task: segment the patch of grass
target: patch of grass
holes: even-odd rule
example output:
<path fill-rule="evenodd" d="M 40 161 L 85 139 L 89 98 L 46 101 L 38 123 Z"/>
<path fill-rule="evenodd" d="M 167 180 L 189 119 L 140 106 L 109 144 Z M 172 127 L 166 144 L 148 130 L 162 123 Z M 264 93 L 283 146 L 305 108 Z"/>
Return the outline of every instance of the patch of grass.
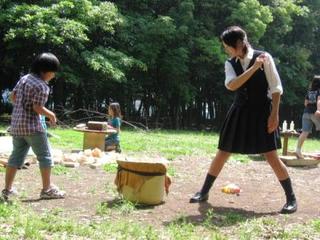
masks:
<path fill-rule="evenodd" d="M 49 132 L 53 133 L 56 137 L 51 137 L 49 140 L 52 145 L 54 148 L 58 148 L 63 150 L 67 150 L 69 151 L 73 149 L 82 149 L 83 139 L 83 134 L 80 132 L 75 131 L 71 129 L 53 128 L 55 129 L 49 129 Z"/>
<path fill-rule="evenodd" d="M 117 213 L 124 216 L 128 215 L 134 211 L 137 210 L 137 204 L 124 199 L 119 199 L 115 201 L 110 203 L 106 202 L 101 203 L 96 206 L 96 213 L 99 215 L 104 215 L 108 214 L 113 210 Z"/>
<path fill-rule="evenodd" d="M 264 218 L 248 220 L 242 224 L 240 226 L 237 230 L 236 234 L 238 234 L 240 240 L 259 239 L 273 239 L 285 240 L 308 239 L 318 239 L 319 234 L 314 231 L 313 226 L 315 221 L 303 225 L 297 224 L 289 225 L 285 227 L 275 219 L 268 217 L 269 218 Z"/>
<path fill-rule="evenodd" d="M 106 194 L 107 192 L 108 196 L 114 196 L 118 195 L 118 192 L 115 186 L 115 184 L 111 183 L 107 183 L 105 186 Z"/>
<path fill-rule="evenodd" d="M 169 224 L 167 228 L 170 236 L 170 239 L 181 240 L 190 239 L 194 240 L 199 239 L 205 239 L 222 240 L 227 239 L 215 229 L 211 228 L 209 232 L 205 230 L 206 229 L 200 226 L 197 226 L 189 222 L 188 221 L 184 216 L 180 216 L 175 220 L 171 223 Z"/>
<path fill-rule="evenodd" d="M 109 215 L 111 211 L 111 210 L 108 205 L 107 203 L 101 203 L 97 205 L 96 208 L 96 213 L 99 215 Z"/>
<path fill-rule="evenodd" d="M 6 168 L 5 168 L 1 166 L 0 167 L 0 173 L 5 173 L 6 172 Z"/>
<path fill-rule="evenodd" d="M 52 169 L 52 174 L 57 176 L 66 175 L 70 173 L 70 169 L 64 166 L 60 165 L 55 165 Z"/>
<path fill-rule="evenodd" d="M 104 171 L 106 171 L 108 173 L 116 173 L 118 168 L 118 164 L 116 163 L 107 163 L 109 164 L 105 164 L 103 167 Z"/>
<path fill-rule="evenodd" d="M 112 209 L 116 210 L 122 214 L 123 215 L 127 215 L 131 213 L 137 209 L 137 204 L 132 202 L 125 199 L 120 199 L 119 201 L 112 205 Z"/>
<path fill-rule="evenodd" d="M 169 169 L 168 167 L 167 172 L 170 176 L 175 177 L 176 175 L 176 169 L 173 167 L 169 166 Z"/>
<path fill-rule="evenodd" d="M 233 154 L 230 159 L 231 160 L 237 161 L 243 163 L 248 163 L 252 160 L 251 159 L 248 155 L 237 154 Z"/>
<path fill-rule="evenodd" d="M 119 219 L 111 218 L 104 218 L 97 221 L 93 220 L 88 223 L 79 223 L 72 219 L 61 215 L 65 210 L 58 208 L 41 214 L 36 213 L 26 206 L 20 206 L 19 203 L 7 204 L 0 204 L 0 230 L 1 234 L 0 239 L 90 239 L 94 240 L 113 239 L 145 239 L 156 240 L 165 239 L 182 240 L 189 239 L 193 240 L 200 239 L 224 240 L 228 238 L 221 233 L 219 228 L 210 225 L 214 216 L 214 212 L 209 210 L 206 215 L 206 219 L 203 224 L 199 225 L 192 224 L 185 216 L 180 216 L 162 229 L 158 230 L 155 226 L 139 223 L 139 219 L 127 220 L 125 216 Z M 274 239 L 283 240 L 306 239 L 319 239 L 319 234 L 320 220 L 316 219 L 306 224 L 301 224 L 285 225 L 270 217 L 254 219 L 247 220 L 231 228 L 227 228 L 228 237 L 232 239 L 246 240 Z M 111 210 L 107 204 L 101 204 L 97 206 L 97 213 L 103 215 L 109 216 Z M 228 216 L 229 221 L 234 222 L 239 222 L 239 216 Z M 122 207 L 128 206 L 128 202 L 121 202 Z"/>
<path fill-rule="evenodd" d="M 312 224 L 314 229 L 319 233 L 320 233 L 320 218 L 318 219 L 313 221 Z"/>
<path fill-rule="evenodd" d="M 243 222 L 246 220 L 246 217 L 243 215 L 239 213 L 231 212 L 226 212 L 228 213 L 224 214 L 222 219 L 223 221 L 223 225 L 230 226 L 230 225 L 234 225 L 238 223 Z"/>

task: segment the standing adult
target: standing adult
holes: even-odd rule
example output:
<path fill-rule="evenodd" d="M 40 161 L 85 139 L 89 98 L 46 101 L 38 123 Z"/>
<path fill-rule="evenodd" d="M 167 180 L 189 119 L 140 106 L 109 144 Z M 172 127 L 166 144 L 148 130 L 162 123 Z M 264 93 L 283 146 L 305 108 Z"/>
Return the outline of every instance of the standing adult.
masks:
<path fill-rule="evenodd" d="M 313 125 L 315 125 L 316 129 L 316 131 L 320 131 L 320 75 L 316 75 L 313 79 L 307 92 L 304 103 L 305 106 L 304 111 L 302 117 L 302 133 L 300 134 L 296 148 L 296 154 L 298 158 L 303 158 L 303 155 L 301 150 L 304 142 L 312 131 Z"/>

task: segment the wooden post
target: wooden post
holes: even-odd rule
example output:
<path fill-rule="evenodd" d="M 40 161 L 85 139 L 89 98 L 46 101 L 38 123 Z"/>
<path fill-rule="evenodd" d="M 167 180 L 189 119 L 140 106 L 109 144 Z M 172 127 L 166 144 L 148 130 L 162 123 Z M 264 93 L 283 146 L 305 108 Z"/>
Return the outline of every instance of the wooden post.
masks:
<path fill-rule="evenodd" d="M 282 154 L 283 156 L 287 156 L 288 152 L 288 142 L 289 134 L 285 134 L 287 133 L 283 134 L 283 149 Z"/>

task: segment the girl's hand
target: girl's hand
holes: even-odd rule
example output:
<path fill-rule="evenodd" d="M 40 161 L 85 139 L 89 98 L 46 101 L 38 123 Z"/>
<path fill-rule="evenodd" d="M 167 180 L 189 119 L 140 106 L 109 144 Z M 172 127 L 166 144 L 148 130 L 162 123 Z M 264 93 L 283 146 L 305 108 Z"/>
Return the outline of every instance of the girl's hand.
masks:
<path fill-rule="evenodd" d="M 319 118 L 320 118 L 320 110 L 318 110 L 315 112 L 315 116 Z"/>
<path fill-rule="evenodd" d="M 273 132 L 277 129 L 279 122 L 279 118 L 278 114 L 271 113 L 268 119 L 268 132 L 269 134 Z"/>
<path fill-rule="evenodd" d="M 261 54 L 257 57 L 253 66 L 257 69 L 259 68 L 261 69 L 263 68 L 263 64 L 267 61 L 267 57 L 266 54 L 263 53 Z"/>

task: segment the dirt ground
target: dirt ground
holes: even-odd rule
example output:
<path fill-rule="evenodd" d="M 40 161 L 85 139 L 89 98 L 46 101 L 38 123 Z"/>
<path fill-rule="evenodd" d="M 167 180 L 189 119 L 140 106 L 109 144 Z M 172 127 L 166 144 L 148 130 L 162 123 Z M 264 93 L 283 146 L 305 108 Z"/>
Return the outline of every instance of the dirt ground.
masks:
<path fill-rule="evenodd" d="M 287 217 L 278 213 L 286 200 L 282 189 L 271 169 L 265 161 L 253 161 L 246 164 L 233 161 L 228 162 L 214 185 L 207 203 L 197 204 L 189 204 L 189 199 L 200 187 L 210 162 L 207 158 L 181 157 L 171 163 L 176 173 L 170 191 L 163 204 L 154 207 L 142 208 L 128 214 L 125 218 L 139 219 L 157 227 L 165 226 L 182 215 L 196 224 L 204 221 L 208 210 L 212 209 L 215 214 L 213 220 L 218 227 L 221 222 L 226 227 L 226 222 L 220 221 L 221 216 L 231 213 L 239 214 L 246 219 L 272 216 L 279 220 L 289 223 L 302 223 L 320 216 L 320 168 L 289 168 L 290 173 L 298 200 L 299 208 L 298 212 Z M 15 185 L 20 194 L 20 198 L 24 204 L 31 206 L 36 211 L 49 211 L 58 208 L 66 216 L 87 222 L 101 218 L 96 212 L 97 206 L 103 202 L 111 209 L 117 197 L 113 183 L 115 174 L 107 173 L 101 169 L 92 169 L 86 166 L 71 170 L 67 175 L 53 176 L 54 183 L 67 192 L 67 198 L 62 200 L 39 201 L 39 193 L 41 188 L 39 171 L 36 165 L 32 165 L 29 169 L 19 171 L 16 178 Z M 228 183 L 237 183 L 243 190 L 239 196 L 222 193 L 221 188 Z M 122 216 L 111 214 L 103 218 L 119 218 Z M 4 173 L 0 173 L 0 182 L 4 183 Z"/>

